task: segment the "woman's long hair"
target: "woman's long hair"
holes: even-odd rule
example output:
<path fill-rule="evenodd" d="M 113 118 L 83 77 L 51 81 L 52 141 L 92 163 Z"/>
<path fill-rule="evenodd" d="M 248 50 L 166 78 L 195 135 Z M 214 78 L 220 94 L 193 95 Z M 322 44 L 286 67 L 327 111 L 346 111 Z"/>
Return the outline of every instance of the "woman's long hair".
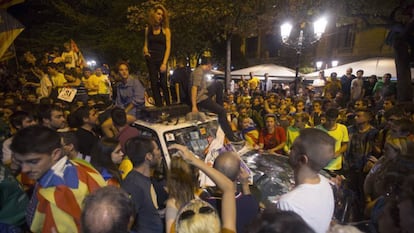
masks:
<path fill-rule="evenodd" d="M 186 162 L 180 157 L 173 157 L 171 160 L 171 164 L 170 169 L 167 176 L 167 188 L 170 198 L 174 198 L 176 202 L 177 207 L 180 208 L 187 203 L 193 199 L 194 199 L 194 193 L 196 189 L 195 175 L 193 170 L 190 165 Z"/>
<path fill-rule="evenodd" d="M 112 138 L 103 138 L 97 143 L 96 143 L 92 149 L 91 154 L 91 164 L 100 172 L 101 172 L 105 169 L 119 182 L 121 182 L 121 175 L 119 171 L 118 167 L 112 160 L 111 155 L 119 143 L 120 142 L 116 139 Z"/>
<path fill-rule="evenodd" d="M 155 24 L 154 16 L 157 10 L 160 9 L 163 13 L 163 19 L 161 25 L 162 28 L 169 28 L 169 17 L 167 9 L 162 5 L 161 4 L 157 4 L 150 10 L 149 15 L 149 20 L 148 20 L 150 25 L 152 26 L 156 25 Z"/>

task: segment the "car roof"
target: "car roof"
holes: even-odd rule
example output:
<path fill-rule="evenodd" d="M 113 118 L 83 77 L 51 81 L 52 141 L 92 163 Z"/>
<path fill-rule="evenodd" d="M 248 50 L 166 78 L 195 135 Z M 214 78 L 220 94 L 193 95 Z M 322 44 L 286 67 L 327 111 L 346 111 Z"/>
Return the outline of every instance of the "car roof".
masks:
<path fill-rule="evenodd" d="M 218 120 L 216 116 L 206 116 L 206 117 L 205 121 L 187 121 L 184 116 L 176 118 L 173 118 L 168 121 L 158 122 L 144 121 L 146 120 L 137 119 L 134 123 L 134 124 L 148 128 L 149 128 L 155 131 L 159 134 L 163 134 L 165 132 L 190 127 L 214 120 Z"/>

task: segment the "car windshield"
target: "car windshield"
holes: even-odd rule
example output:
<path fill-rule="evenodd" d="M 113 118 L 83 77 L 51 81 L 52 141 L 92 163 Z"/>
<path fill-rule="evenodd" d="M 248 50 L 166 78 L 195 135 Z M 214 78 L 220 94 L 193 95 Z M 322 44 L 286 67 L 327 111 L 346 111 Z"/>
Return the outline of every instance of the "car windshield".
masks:
<path fill-rule="evenodd" d="M 205 158 L 205 150 L 213 139 L 215 138 L 218 128 L 218 123 L 215 119 L 214 121 L 210 121 L 198 124 L 193 124 L 195 125 L 189 127 L 168 131 L 164 133 L 164 138 L 167 144 L 167 146 L 176 143 L 180 144 L 185 145 L 197 155 L 201 158 Z"/>

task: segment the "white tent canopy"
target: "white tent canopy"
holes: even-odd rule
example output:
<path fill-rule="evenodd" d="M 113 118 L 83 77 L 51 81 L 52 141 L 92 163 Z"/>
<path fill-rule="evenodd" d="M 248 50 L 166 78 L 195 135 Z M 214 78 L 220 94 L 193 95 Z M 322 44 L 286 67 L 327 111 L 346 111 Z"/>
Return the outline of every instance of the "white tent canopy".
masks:
<path fill-rule="evenodd" d="M 249 73 L 252 72 L 254 76 L 258 77 L 260 79 L 264 79 L 264 73 L 268 73 L 270 79 L 274 79 L 283 80 L 281 79 L 292 80 L 295 76 L 295 70 L 286 67 L 280 66 L 273 64 L 261 64 L 263 65 L 258 65 L 246 68 L 233 71 L 231 73 L 232 78 L 238 79 L 242 76 L 244 76 L 249 77 Z"/>
<path fill-rule="evenodd" d="M 355 62 L 350 63 L 335 67 L 324 70 L 326 76 L 330 76 L 331 72 L 336 72 L 339 78 L 340 77 L 345 74 L 348 68 L 353 68 L 354 75 L 358 69 L 364 70 L 364 76 L 368 76 L 375 75 L 382 77 L 386 73 L 391 73 L 392 77 L 396 77 L 396 71 L 395 60 L 392 58 L 386 58 L 380 57 L 378 58 L 372 58 Z M 320 71 L 311 73 L 304 75 L 305 79 L 312 79 L 318 77 Z M 414 69 L 411 69 L 412 78 L 414 74 Z"/>

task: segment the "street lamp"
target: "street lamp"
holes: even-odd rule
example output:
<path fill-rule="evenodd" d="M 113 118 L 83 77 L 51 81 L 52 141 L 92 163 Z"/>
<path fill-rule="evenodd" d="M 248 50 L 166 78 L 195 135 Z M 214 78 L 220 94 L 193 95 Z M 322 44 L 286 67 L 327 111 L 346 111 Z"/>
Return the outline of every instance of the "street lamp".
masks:
<path fill-rule="evenodd" d="M 96 67 L 97 62 L 94 60 L 88 60 L 87 62 L 87 66 L 93 69 L 94 69 L 95 65 Z"/>
<path fill-rule="evenodd" d="M 323 62 L 322 61 L 318 61 L 317 60 L 316 65 L 317 70 L 320 70 L 322 68 Z"/>
<path fill-rule="evenodd" d="M 313 31 L 313 35 L 308 37 L 304 35 L 304 31 L 306 23 L 300 23 L 300 29 L 299 34 L 297 38 L 291 38 L 291 33 L 293 26 L 289 23 L 285 23 L 281 25 L 281 34 L 282 42 L 286 45 L 292 47 L 296 50 L 296 62 L 295 73 L 294 94 L 298 93 L 297 92 L 298 85 L 300 82 L 299 75 L 300 57 L 303 49 L 306 43 L 312 44 L 320 40 L 324 32 L 327 25 L 327 20 L 324 18 L 320 18 L 313 23 L 314 28 Z"/>
<path fill-rule="evenodd" d="M 314 35 L 316 40 L 320 40 L 322 36 L 322 35 L 325 31 L 327 24 L 327 19 L 322 17 L 314 22 Z"/>

